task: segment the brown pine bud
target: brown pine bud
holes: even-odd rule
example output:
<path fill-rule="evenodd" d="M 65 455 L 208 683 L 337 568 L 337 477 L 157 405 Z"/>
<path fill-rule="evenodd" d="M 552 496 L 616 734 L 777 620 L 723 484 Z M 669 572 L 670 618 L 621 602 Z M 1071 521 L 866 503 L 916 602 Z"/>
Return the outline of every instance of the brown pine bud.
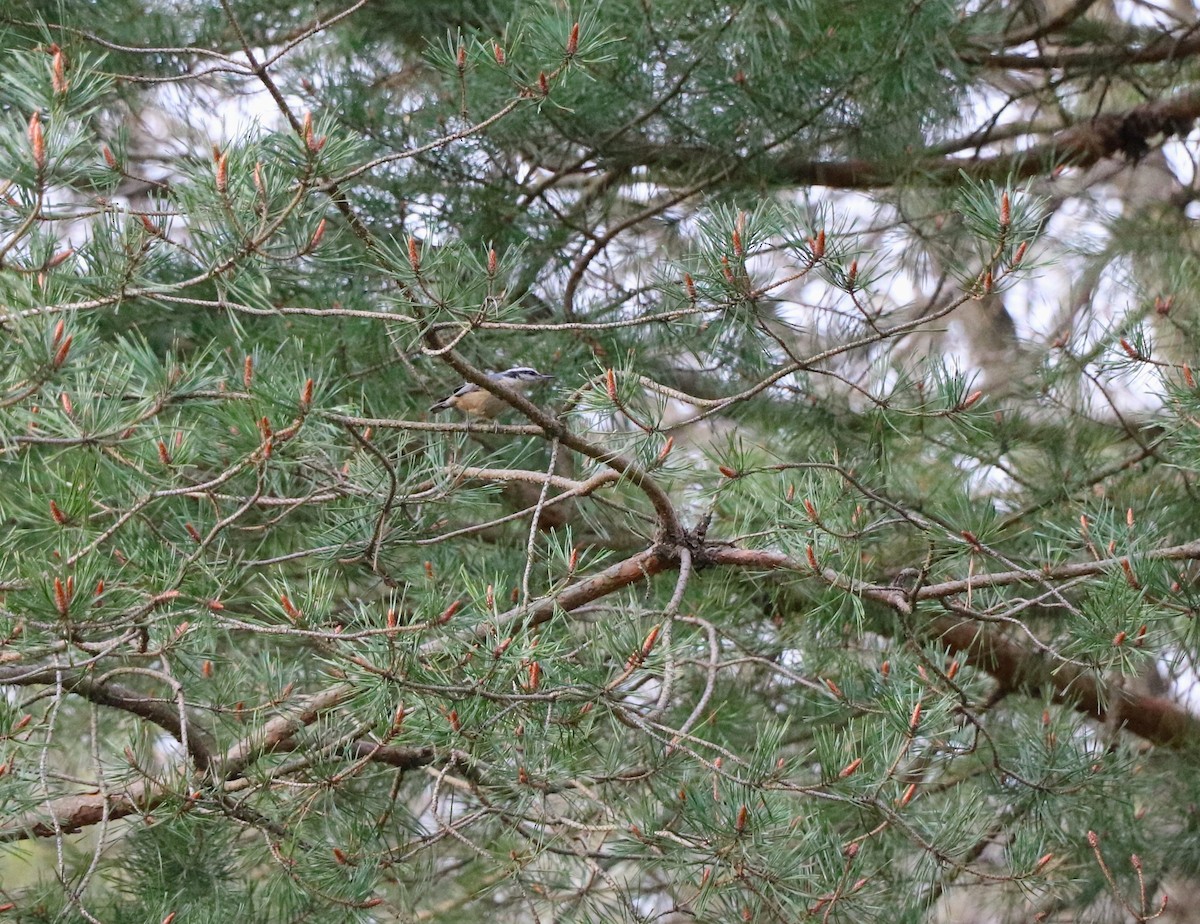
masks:
<path fill-rule="evenodd" d="M 280 600 L 286 614 L 292 621 L 298 621 L 302 613 L 292 602 L 287 593 L 280 594 Z"/>
<path fill-rule="evenodd" d="M 68 615 L 70 602 L 70 597 L 66 587 L 60 578 L 55 577 L 53 584 L 55 606 L 59 614 L 64 617 Z"/>
<path fill-rule="evenodd" d="M 657 624 L 648 632 L 640 651 L 640 657 L 643 660 L 650 654 L 658 638 L 661 631 L 661 626 Z"/>
<path fill-rule="evenodd" d="M 319 222 L 311 238 L 308 246 L 309 250 L 314 250 L 320 243 L 325 233 L 327 225 L 326 219 L 322 218 Z"/>
<path fill-rule="evenodd" d="M 35 166 L 39 172 L 45 169 L 46 163 L 46 150 L 44 134 L 39 112 L 35 111 L 30 118 L 27 133 Z"/>
<path fill-rule="evenodd" d="M 449 622 L 462 606 L 462 600 L 459 599 L 452 602 L 442 613 L 434 623 L 438 625 L 442 625 Z"/>
<path fill-rule="evenodd" d="M 53 269 L 59 266 L 75 253 L 73 248 L 69 247 L 52 256 L 46 264 L 46 269 Z"/>
<path fill-rule="evenodd" d="M 67 93 L 69 87 L 65 72 L 66 65 L 65 56 L 60 48 L 53 46 L 53 55 L 51 65 L 51 79 L 53 92 L 57 95 L 63 95 Z"/>
<path fill-rule="evenodd" d="M 1121 563 L 1122 569 L 1127 583 L 1131 588 L 1136 590 L 1140 589 L 1140 584 L 1133 570 L 1130 562 L 1128 558 L 1122 558 Z"/>
<path fill-rule="evenodd" d="M 53 366 L 60 369 L 65 363 L 69 354 L 74 336 L 68 335 L 59 347 L 53 360 Z"/>

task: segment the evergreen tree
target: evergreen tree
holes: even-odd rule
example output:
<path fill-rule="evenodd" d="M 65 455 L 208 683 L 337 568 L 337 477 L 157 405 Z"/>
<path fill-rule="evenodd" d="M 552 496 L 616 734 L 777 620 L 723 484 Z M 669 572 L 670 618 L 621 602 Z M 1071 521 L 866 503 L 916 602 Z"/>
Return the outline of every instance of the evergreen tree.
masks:
<path fill-rule="evenodd" d="M 0 796 L 0 921 L 433 922 L 1168 920 L 1200 884 L 1200 719 L 1197 715 L 1200 394 L 1191 367 L 1200 338 L 1194 121 L 1200 114 L 1198 14 L 1191 4 L 1073 0 L 759 0 L 355 2 L 9 0 L 0 10 Z M 430 409 L 464 382 L 501 400 L 493 419 Z M 489 376 L 515 366 L 556 376 L 522 391 Z"/>

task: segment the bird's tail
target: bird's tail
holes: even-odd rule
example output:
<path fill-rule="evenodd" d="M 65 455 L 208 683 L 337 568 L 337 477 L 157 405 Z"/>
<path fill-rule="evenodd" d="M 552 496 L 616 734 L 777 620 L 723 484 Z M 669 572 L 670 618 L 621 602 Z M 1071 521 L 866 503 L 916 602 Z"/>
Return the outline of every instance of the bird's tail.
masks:
<path fill-rule="evenodd" d="M 452 406 L 447 401 L 443 400 L 433 405 L 428 409 L 428 413 L 433 414 L 450 409 Z"/>

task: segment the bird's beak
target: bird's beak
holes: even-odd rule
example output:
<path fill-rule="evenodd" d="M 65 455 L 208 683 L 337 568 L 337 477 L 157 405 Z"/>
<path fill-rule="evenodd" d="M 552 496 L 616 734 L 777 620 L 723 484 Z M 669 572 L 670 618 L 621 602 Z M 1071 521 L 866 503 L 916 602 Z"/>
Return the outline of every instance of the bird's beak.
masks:
<path fill-rule="evenodd" d="M 549 380 L 555 379 L 555 376 L 551 374 L 541 374 L 540 378 L 544 381 Z"/>

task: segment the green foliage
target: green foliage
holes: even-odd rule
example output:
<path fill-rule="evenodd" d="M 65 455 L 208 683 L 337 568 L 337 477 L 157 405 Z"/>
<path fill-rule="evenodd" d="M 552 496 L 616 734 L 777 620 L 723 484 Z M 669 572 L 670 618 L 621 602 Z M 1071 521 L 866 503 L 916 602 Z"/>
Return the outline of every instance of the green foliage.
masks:
<path fill-rule="evenodd" d="M 1196 270 L 1184 189 L 1108 220 L 1120 190 L 1083 168 L 1097 161 L 1168 174 L 1158 141 L 1188 132 L 1138 95 L 1193 80 L 1172 28 L 1125 47 L 1078 3 L 1061 22 L 1031 20 L 1026 4 L 843 2 L 370 3 L 106 3 L 20 1 L 0 10 L 0 851 L 0 921 L 903 921 L 993 919 L 1151 920 L 1165 891 L 1197 878 L 1194 685 L 1200 398 L 1194 379 Z M 527 364 L 555 374 L 491 421 L 427 411 L 464 379 Z M 1101 94 L 1088 55 L 1112 59 Z"/>

